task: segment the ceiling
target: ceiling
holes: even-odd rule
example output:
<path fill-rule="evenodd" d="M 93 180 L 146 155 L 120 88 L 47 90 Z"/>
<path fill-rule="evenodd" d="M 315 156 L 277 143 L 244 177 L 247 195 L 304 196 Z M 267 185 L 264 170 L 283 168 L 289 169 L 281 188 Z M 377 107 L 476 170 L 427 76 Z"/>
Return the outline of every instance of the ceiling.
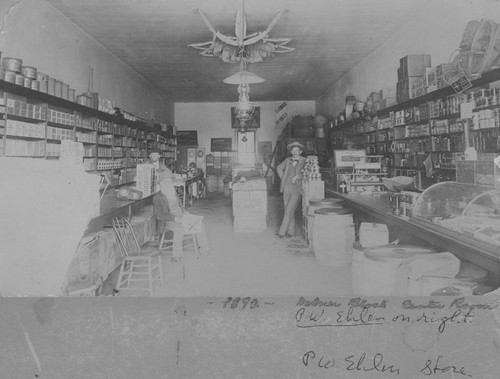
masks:
<path fill-rule="evenodd" d="M 236 0 L 46 0 L 60 12 L 167 95 L 173 102 L 233 102 L 237 100 L 237 86 L 223 83 L 223 79 L 237 72 L 240 67 L 236 64 L 224 63 L 219 58 L 200 56 L 200 51 L 187 46 L 189 44 L 210 41 L 213 36 L 195 9 L 201 9 L 216 31 L 235 36 L 236 11 L 241 2 Z M 270 33 L 269 38 L 292 38 L 288 46 L 296 49 L 287 54 L 277 54 L 260 62 L 248 65 L 248 70 L 266 79 L 265 83 L 251 84 L 251 101 L 304 100 L 315 100 L 329 87 L 372 52 L 407 22 L 431 0 L 245 0 L 245 12 L 247 24 L 247 34 L 265 30 L 275 14 L 282 9 L 287 9 Z"/>

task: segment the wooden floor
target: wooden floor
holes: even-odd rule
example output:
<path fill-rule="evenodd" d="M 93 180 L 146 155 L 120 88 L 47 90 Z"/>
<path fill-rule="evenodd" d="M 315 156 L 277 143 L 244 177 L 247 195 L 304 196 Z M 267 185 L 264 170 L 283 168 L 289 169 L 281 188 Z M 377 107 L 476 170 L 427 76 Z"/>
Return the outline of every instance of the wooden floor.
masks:
<path fill-rule="evenodd" d="M 302 238 L 302 222 L 300 209 L 296 215 L 297 228 L 295 237 L 287 239 L 277 239 L 274 235 L 278 228 L 283 214 L 282 196 L 268 194 L 268 215 L 267 230 L 260 232 L 234 232 L 232 222 L 232 207 L 231 198 L 218 194 L 211 194 L 208 198 L 196 201 L 190 211 L 205 216 L 207 235 L 210 247 L 209 255 L 196 259 L 194 250 L 185 248 L 182 265 L 173 265 L 168 254 L 162 256 L 164 271 L 164 287 L 155 286 L 154 296 L 165 297 L 176 297 L 215 296 L 219 297 L 234 296 L 346 296 L 352 295 L 351 274 L 351 266 L 339 267 L 324 266 L 317 263 L 312 252 Z M 105 282 L 102 291 L 102 295 L 133 296 L 148 296 L 143 292 L 113 293 L 116 282 L 116 271 Z"/>

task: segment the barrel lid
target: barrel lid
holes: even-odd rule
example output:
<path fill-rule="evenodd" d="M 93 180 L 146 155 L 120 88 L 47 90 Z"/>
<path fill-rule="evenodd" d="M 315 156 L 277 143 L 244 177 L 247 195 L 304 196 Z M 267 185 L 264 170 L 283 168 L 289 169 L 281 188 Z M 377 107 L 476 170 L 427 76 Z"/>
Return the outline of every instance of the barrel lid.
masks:
<path fill-rule="evenodd" d="M 410 258 L 415 255 L 420 254 L 428 254 L 436 252 L 431 249 L 423 247 L 408 245 L 387 245 L 385 246 L 381 246 L 371 247 L 365 248 L 365 256 L 374 260 L 382 261 L 401 260 L 405 260 Z"/>
<path fill-rule="evenodd" d="M 314 211 L 315 214 L 320 214 L 324 215 L 333 214 L 343 215 L 352 214 L 352 211 L 342 208 L 320 208 Z"/>
<path fill-rule="evenodd" d="M 326 198 L 324 199 L 314 200 L 310 200 L 309 203 L 311 205 L 317 205 L 326 204 L 339 203 L 343 202 L 343 199 Z"/>

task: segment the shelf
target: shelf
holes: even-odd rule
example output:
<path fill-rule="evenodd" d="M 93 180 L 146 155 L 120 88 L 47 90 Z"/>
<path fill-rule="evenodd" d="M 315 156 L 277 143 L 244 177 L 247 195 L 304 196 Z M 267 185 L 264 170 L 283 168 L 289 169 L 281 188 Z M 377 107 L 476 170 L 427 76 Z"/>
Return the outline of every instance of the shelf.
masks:
<path fill-rule="evenodd" d="M 45 136 L 41 137 L 26 136 L 11 134 L 5 134 L 6 137 L 11 138 L 15 138 L 33 140 L 45 140 Z M 3 137 L 3 135 L 2 133 L 0 136 L 0 140 L 2 135 Z"/>
<path fill-rule="evenodd" d="M 405 109 L 413 107 L 422 103 L 427 102 L 448 96 L 456 94 L 456 93 L 451 86 L 447 86 L 414 99 L 409 100 L 392 106 L 384 109 L 377 112 L 377 116 L 379 117 L 388 115 L 390 112 L 394 112 Z M 471 81 L 472 86 L 471 88 L 477 87 L 488 84 L 494 81 L 500 80 L 500 69 L 496 69 L 485 73 L 479 78 Z"/>
<path fill-rule="evenodd" d="M 493 127 L 489 128 L 473 129 L 469 129 L 470 132 L 477 132 L 486 131 L 499 130 L 499 127 Z"/>
<path fill-rule="evenodd" d="M 73 130 L 75 127 L 74 125 L 60 124 L 55 122 L 49 121 L 47 121 L 47 126 L 49 126 L 64 129 L 69 129 Z"/>
<path fill-rule="evenodd" d="M 7 120 L 11 119 L 14 120 L 23 121 L 31 123 L 35 123 L 39 124 L 44 123 L 47 121 L 45 120 L 37 119 L 24 116 L 7 113 L 6 112 Z"/>
<path fill-rule="evenodd" d="M 79 143 L 86 144 L 94 145 L 97 143 L 95 142 L 81 141 L 75 141 L 77 142 L 81 142 Z"/>
<path fill-rule="evenodd" d="M 482 110 L 495 109 L 500 108 L 500 104 L 492 104 L 494 105 L 483 106 L 477 107 L 473 109 L 473 112 L 478 112 Z"/>

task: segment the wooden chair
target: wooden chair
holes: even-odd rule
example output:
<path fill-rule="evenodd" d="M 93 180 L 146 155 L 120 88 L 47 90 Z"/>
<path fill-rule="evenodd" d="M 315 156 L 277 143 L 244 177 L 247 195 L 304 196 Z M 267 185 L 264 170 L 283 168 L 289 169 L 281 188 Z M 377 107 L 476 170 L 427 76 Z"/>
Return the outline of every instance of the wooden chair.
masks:
<path fill-rule="evenodd" d="M 112 219 L 112 225 L 115 232 L 121 249 L 123 260 L 120 270 L 116 288 L 117 291 L 147 290 L 153 297 L 153 285 L 156 280 L 160 281 L 160 286 L 163 287 L 163 271 L 160 252 L 157 248 L 153 248 L 141 249 L 133 229 L 127 218 L 121 217 L 116 217 Z"/>
<path fill-rule="evenodd" d="M 203 216 L 190 214 L 185 214 L 182 221 L 184 232 L 184 240 L 188 239 L 192 244 L 193 248 L 194 247 L 196 259 L 200 257 L 199 246 L 197 236 L 197 234 L 201 233 L 202 231 Z M 159 246 L 159 251 L 171 251 L 173 247 L 173 239 L 168 237 L 167 238 L 167 234 L 168 228 L 161 233 L 161 236 Z"/>

